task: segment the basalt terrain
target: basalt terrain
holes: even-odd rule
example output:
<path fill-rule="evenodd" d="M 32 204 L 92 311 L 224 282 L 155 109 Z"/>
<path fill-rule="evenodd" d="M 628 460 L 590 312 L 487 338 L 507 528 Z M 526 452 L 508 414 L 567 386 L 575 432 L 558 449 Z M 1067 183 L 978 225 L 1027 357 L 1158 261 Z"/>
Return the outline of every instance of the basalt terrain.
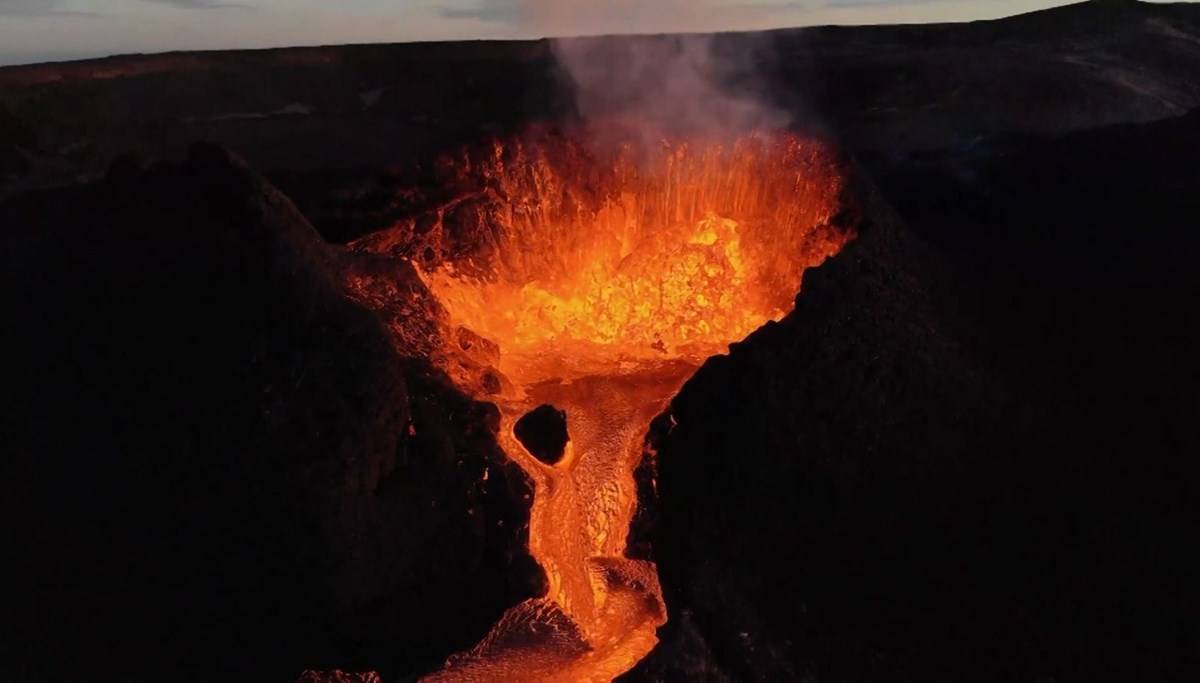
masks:
<path fill-rule="evenodd" d="M 714 51 L 737 56 L 726 85 L 787 113 L 785 126 L 720 135 L 646 129 L 634 112 L 586 118 L 550 42 L 481 42 L 158 55 L 0 69 L 0 260 L 4 326 L 1 475 L 7 543 L 0 652 L 7 681 L 65 680 L 1060 681 L 1187 679 L 1200 663 L 1200 567 L 1190 546 L 1200 529 L 1194 486 L 1200 474 L 1200 269 L 1200 7 L 1094 2 L 978 24 L 804 29 L 714 36 Z"/>

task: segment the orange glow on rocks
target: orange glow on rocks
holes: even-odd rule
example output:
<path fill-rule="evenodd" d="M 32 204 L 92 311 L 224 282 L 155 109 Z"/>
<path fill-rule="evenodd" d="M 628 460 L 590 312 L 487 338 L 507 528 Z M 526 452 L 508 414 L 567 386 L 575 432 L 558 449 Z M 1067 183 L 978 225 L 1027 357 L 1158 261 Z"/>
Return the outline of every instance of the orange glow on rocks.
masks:
<path fill-rule="evenodd" d="M 411 259 L 441 307 L 439 361 L 466 392 L 500 406 L 500 444 L 535 482 L 529 537 L 530 551 L 548 575 L 547 595 L 511 609 L 475 649 L 454 657 L 431 680 L 609 681 L 631 668 L 652 649 L 666 613 L 653 563 L 625 558 L 626 540 L 638 498 L 632 472 L 641 457 L 647 426 L 704 360 L 790 310 L 805 270 L 837 252 L 851 236 L 831 226 L 842 188 L 842 175 L 824 147 L 784 134 L 761 134 L 726 140 L 657 140 L 652 143 L 602 144 L 552 135 L 495 143 L 482 154 L 465 152 L 444 162 L 443 170 L 472 191 L 438 210 L 433 228 L 453 237 L 444 217 L 453 214 L 478 228 L 474 242 L 442 259 Z M 546 403 L 566 412 L 569 439 L 562 460 L 550 466 L 533 457 L 514 436 L 514 424 L 528 411 Z M 395 246 L 383 235 L 357 246 L 381 253 Z M 621 139 L 608 132 L 592 140 Z"/>

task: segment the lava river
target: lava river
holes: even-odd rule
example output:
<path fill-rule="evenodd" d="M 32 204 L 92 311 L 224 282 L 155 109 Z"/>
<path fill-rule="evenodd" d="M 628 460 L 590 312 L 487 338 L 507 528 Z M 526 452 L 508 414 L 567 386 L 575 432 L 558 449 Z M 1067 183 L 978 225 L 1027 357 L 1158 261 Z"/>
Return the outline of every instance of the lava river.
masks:
<path fill-rule="evenodd" d="M 843 186 L 835 163 L 821 146 L 786 134 L 760 134 L 721 140 L 663 140 L 650 144 L 600 144 L 554 136 L 496 143 L 484 153 L 464 153 L 447 165 L 474 182 L 474 192 L 439 209 L 433 230 L 448 230 L 441 218 L 466 202 L 486 237 L 468 253 L 431 266 L 416 262 L 421 278 L 442 307 L 443 367 L 468 393 L 497 404 L 501 412 L 500 444 L 535 482 L 529 533 L 530 551 L 548 576 L 545 596 L 511 608 L 477 647 L 453 657 L 430 681 L 611 681 L 649 653 L 667 616 L 653 563 L 626 558 L 626 541 L 638 498 L 632 471 L 642 457 L 647 427 L 705 359 L 791 309 L 805 268 L 819 264 L 851 237 L 830 224 Z M 569 439 L 558 461 L 540 461 L 516 438 L 515 423 L 530 411 L 546 404 L 565 413 Z"/>

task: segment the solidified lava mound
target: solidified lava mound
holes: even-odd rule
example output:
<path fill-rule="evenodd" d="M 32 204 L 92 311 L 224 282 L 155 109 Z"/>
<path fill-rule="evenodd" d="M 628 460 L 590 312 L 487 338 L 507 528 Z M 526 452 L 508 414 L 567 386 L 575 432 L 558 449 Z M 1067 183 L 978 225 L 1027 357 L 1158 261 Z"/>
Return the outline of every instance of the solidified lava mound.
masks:
<path fill-rule="evenodd" d="M 1200 211 L 1200 114 L 1150 124 L 1108 127 L 1058 138 L 1012 137 L 882 163 L 882 190 L 895 208 L 869 203 L 859 237 L 825 265 L 808 273 L 794 312 L 701 369 L 671 404 L 675 427 L 656 441 L 659 515 L 652 544 L 670 614 L 659 647 L 627 681 L 699 680 L 1004 681 L 1185 680 L 1198 662 L 1200 601 L 1193 548 L 1200 521 L 1197 509 L 1200 311 L 1200 241 L 1194 220 Z"/>
<path fill-rule="evenodd" d="M 564 454 L 569 438 L 566 412 L 555 408 L 548 404 L 543 404 L 525 414 L 513 426 L 514 436 L 528 452 L 540 461 L 548 465 L 553 465 L 560 461 Z"/>
<path fill-rule="evenodd" d="M 497 448 L 491 411 L 454 389 L 415 346 L 406 353 L 378 315 L 349 299 L 342 283 L 373 264 L 347 259 L 324 243 L 287 199 L 226 151 L 198 145 L 185 162 L 125 169 L 97 183 L 24 195 L 0 204 L 2 294 L 5 334 L 2 483 L 8 547 L 19 549 L 6 560 L 4 674 L 8 680 L 267 680 L 313 668 L 379 670 L 392 677 L 430 668 L 481 638 L 505 608 L 540 591 L 538 571 L 525 552 L 528 480 Z M 422 287 L 392 267 L 389 290 Z M 416 319 L 431 316 L 421 301 L 407 300 Z"/>

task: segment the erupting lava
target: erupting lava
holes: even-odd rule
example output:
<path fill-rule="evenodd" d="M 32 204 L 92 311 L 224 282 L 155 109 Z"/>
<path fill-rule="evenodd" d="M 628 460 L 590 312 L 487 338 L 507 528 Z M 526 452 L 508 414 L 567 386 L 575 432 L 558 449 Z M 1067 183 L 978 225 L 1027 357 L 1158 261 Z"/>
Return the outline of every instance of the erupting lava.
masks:
<path fill-rule="evenodd" d="M 465 390 L 499 405 L 502 415 L 500 444 L 536 483 L 529 535 L 530 551 L 547 573 L 548 594 L 510 610 L 478 647 L 452 658 L 431 680 L 527 680 L 608 681 L 633 667 L 656 643 L 655 631 L 667 619 L 653 563 L 625 558 L 626 538 L 637 505 L 633 470 L 642 455 L 646 429 L 702 361 L 791 309 L 804 270 L 838 251 L 850 236 L 829 224 L 839 202 L 842 176 L 824 148 L 783 133 L 728 140 L 661 141 L 651 145 L 601 145 L 556 137 L 494 144 L 484 155 L 465 153 L 445 165 L 473 190 L 439 208 L 433 228 L 451 240 L 450 213 L 478 228 L 478 243 L 440 259 L 415 260 L 423 280 L 444 309 L 442 364 Z M 561 460 L 551 465 L 536 459 L 516 438 L 513 425 L 527 412 L 546 403 L 566 412 L 570 440 Z M 377 239 L 374 250 L 390 246 Z"/>

